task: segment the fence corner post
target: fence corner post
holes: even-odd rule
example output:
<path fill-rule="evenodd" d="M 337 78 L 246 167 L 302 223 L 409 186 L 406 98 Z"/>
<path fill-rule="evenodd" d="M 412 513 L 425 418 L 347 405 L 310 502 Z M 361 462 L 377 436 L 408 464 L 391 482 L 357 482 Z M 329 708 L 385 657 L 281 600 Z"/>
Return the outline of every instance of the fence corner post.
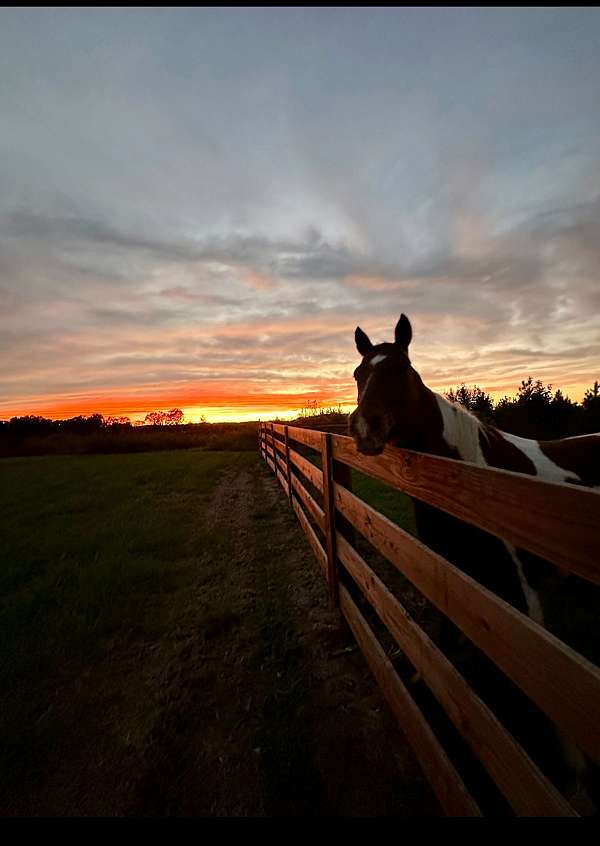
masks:
<path fill-rule="evenodd" d="M 327 555 L 327 578 L 330 596 L 330 603 L 333 608 L 339 608 L 339 586 L 336 550 L 336 529 L 333 473 L 332 446 L 331 433 L 324 432 L 321 437 L 322 447 L 323 499 L 325 518 Z"/>

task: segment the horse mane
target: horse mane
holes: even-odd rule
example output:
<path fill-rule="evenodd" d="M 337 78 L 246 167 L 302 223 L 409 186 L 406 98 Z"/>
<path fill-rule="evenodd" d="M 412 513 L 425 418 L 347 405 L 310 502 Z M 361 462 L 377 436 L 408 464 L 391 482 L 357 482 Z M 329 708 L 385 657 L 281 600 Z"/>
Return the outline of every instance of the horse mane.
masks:
<path fill-rule="evenodd" d="M 480 465 L 486 465 L 480 442 L 480 434 L 484 434 L 485 439 L 489 438 L 489 430 L 494 428 L 486 425 L 475 415 L 458 402 L 454 402 L 437 393 L 435 395 L 443 419 L 444 427 L 443 435 L 448 445 L 456 449 L 463 460 Z"/>

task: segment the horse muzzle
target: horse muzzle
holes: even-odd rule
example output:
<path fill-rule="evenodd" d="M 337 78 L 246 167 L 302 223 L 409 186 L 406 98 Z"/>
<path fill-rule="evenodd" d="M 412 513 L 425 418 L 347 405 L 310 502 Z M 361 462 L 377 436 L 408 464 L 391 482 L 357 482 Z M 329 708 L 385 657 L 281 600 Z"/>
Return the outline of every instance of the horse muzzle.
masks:
<path fill-rule="evenodd" d="M 361 416 L 358 410 L 349 416 L 348 430 L 348 434 L 354 439 L 357 450 L 362 454 L 369 456 L 373 456 L 381 454 L 385 446 L 386 440 L 381 433 L 370 430 L 362 415 Z"/>

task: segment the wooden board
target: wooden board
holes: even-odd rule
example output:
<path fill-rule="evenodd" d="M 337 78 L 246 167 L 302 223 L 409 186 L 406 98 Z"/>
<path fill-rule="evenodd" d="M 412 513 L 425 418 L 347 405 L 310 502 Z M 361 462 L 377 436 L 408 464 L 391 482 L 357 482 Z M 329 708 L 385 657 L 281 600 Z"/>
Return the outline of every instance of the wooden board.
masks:
<path fill-rule="evenodd" d="M 589 754 L 600 761 L 600 670 L 532 620 L 517 611 L 335 482 L 335 505 L 368 540 L 505 672 L 529 696 Z"/>
<path fill-rule="evenodd" d="M 285 447 L 285 443 L 282 442 L 275 438 L 274 440 L 274 444 L 278 452 L 285 456 L 286 452 Z"/>
<path fill-rule="evenodd" d="M 456 727 L 486 768 L 517 814 L 525 816 L 576 816 L 569 804 L 539 770 L 522 748 L 469 686 L 462 676 L 426 634 L 413 620 L 397 598 L 392 594 L 359 554 L 342 536 L 338 535 L 337 549 L 339 558 L 371 604 L 398 644 L 441 704 Z"/>
<path fill-rule="evenodd" d="M 292 473 L 292 487 L 298 495 L 306 509 L 311 515 L 323 533 L 325 534 L 325 515 L 323 510 L 306 489 L 296 475 Z"/>
<path fill-rule="evenodd" d="M 490 468 L 482 468 L 472 464 L 386 446 L 381 456 L 368 457 L 358 453 L 351 438 L 333 434 L 333 457 L 361 471 L 417 498 L 494 534 L 520 548 L 527 549 L 586 579 L 600 584 L 600 492 L 572 485 L 546 482 L 522 474 Z"/>
<path fill-rule="evenodd" d="M 317 467 L 294 450 L 290 448 L 290 460 L 321 493 L 323 490 L 323 475 L 321 469 Z"/>
<path fill-rule="evenodd" d="M 289 426 L 288 429 L 289 438 L 319 451 L 321 447 L 321 433 L 315 430 Z"/>
<path fill-rule="evenodd" d="M 280 471 L 278 468 L 277 473 L 277 478 L 282 487 L 286 494 L 287 495 L 289 495 L 288 486 L 287 482 L 284 476 Z"/>
<path fill-rule="evenodd" d="M 285 475 L 283 476 L 287 476 L 287 469 L 286 464 L 283 458 L 281 458 L 279 454 L 276 457 L 276 461 L 278 469 Z"/>
<path fill-rule="evenodd" d="M 344 587 L 340 584 L 340 607 L 373 673 L 414 752 L 444 811 L 450 816 L 482 816 L 479 808 L 468 792 L 462 780 L 437 740 L 431 729 L 400 679 L 375 636 Z"/>
<path fill-rule="evenodd" d="M 321 544 L 314 530 L 310 524 L 299 503 L 295 495 L 293 498 L 293 507 L 296 513 L 300 523 L 310 543 L 319 565 L 325 576 L 327 568 L 327 558 L 326 553 Z"/>

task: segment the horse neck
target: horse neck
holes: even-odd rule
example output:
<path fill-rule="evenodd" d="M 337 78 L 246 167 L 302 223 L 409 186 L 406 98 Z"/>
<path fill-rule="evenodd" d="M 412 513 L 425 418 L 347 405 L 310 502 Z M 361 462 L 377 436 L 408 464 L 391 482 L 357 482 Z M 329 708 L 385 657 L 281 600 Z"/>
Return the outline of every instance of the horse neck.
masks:
<path fill-rule="evenodd" d="M 427 389 L 429 393 L 427 418 L 430 423 L 424 427 L 422 450 L 429 453 L 458 459 L 482 465 L 486 463 L 481 447 L 480 436 L 487 437 L 493 428 L 484 424 L 475 416 L 458 403 L 451 402 L 443 396 Z"/>

